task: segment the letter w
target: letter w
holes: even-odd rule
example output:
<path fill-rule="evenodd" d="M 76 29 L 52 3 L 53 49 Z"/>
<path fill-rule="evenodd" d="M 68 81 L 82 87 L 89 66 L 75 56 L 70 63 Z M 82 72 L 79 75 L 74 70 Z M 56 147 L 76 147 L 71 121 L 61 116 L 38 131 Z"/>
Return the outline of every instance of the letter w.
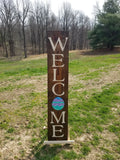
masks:
<path fill-rule="evenodd" d="M 58 39 L 55 45 L 54 45 L 51 37 L 48 37 L 49 40 L 51 44 L 53 50 L 54 52 L 58 44 L 58 42 L 60 46 L 62 51 L 64 51 L 66 44 L 68 40 L 68 38 L 67 36 L 64 44 L 64 46 L 62 43 L 60 39 L 60 36 Z"/>

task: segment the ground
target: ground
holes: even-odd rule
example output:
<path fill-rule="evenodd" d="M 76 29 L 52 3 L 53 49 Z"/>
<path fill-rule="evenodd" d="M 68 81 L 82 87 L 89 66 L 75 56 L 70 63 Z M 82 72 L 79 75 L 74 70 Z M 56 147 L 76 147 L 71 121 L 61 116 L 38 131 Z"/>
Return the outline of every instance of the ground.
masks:
<path fill-rule="evenodd" d="M 44 140 L 47 140 L 47 129 L 44 129 L 44 126 L 47 126 L 47 64 L 46 55 L 31 56 L 26 59 L 17 61 L 13 59 L 8 60 L 4 59 L 0 59 L 0 137 L 0 159 L 3 160 L 60 160 L 68 159 L 81 160 L 119 160 L 120 158 L 120 116 L 120 53 L 113 53 L 105 55 L 101 54 L 93 55 L 89 51 L 87 55 L 85 51 L 71 51 L 69 57 L 70 57 L 69 64 L 69 135 L 70 139 L 74 139 L 75 143 L 71 145 L 50 145 L 52 146 L 43 145 Z"/>

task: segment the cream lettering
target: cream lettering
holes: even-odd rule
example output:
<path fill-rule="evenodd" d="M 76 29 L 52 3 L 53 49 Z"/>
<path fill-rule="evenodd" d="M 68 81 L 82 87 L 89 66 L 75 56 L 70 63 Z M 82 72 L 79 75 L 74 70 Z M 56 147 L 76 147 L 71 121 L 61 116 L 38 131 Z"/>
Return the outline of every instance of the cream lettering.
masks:
<path fill-rule="evenodd" d="M 52 93 L 53 91 L 54 95 L 58 96 L 62 96 L 65 94 L 64 90 L 61 94 L 57 93 L 56 94 L 55 87 L 58 85 L 62 85 L 64 88 L 64 83 L 55 83 L 52 88 Z"/>
<path fill-rule="evenodd" d="M 51 137 L 64 137 L 64 134 L 60 135 L 61 132 L 62 134 L 63 125 L 55 125 L 51 126 L 53 127 L 53 136 Z M 59 136 L 55 134 L 58 133 L 59 133 Z M 60 129 L 55 129 L 57 128 L 62 128 Z"/>
<path fill-rule="evenodd" d="M 61 82 L 65 80 L 65 78 L 61 80 L 57 80 L 57 72 L 56 74 L 57 69 L 53 69 L 53 79 L 54 83 L 56 81 L 61 81 Z"/>
<path fill-rule="evenodd" d="M 58 64 L 57 66 L 55 62 L 62 62 L 62 58 L 60 59 L 56 59 L 56 56 L 60 56 L 64 57 L 64 55 L 62 54 L 52 54 L 53 58 L 53 66 L 51 67 L 64 67 L 64 64 L 58 66 Z"/>
<path fill-rule="evenodd" d="M 68 37 L 65 38 L 65 41 L 64 46 L 62 43 L 60 39 L 60 37 L 58 37 L 58 39 L 55 45 L 54 44 L 51 37 L 48 37 L 49 40 L 51 44 L 53 51 L 55 51 L 58 44 L 60 45 L 62 51 L 64 51 L 66 44 L 68 40 Z"/>
<path fill-rule="evenodd" d="M 55 119 L 57 123 L 60 123 L 61 118 L 62 120 L 62 124 L 66 123 L 65 122 L 65 111 L 63 111 L 59 117 L 59 119 L 57 118 L 54 112 L 51 112 L 51 123 L 54 123 L 53 118 L 54 116 L 54 120 Z"/>

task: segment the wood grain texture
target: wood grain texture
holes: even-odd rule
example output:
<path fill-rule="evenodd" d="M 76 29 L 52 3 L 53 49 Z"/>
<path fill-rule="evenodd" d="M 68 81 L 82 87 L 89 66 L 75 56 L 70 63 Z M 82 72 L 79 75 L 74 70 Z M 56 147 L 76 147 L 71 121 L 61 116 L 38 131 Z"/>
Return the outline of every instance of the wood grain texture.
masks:
<path fill-rule="evenodd" d="M 65 38 L 68 37 L 68 32 L 60 31 L 50 31 L 48 32 L 47 33 L 47 44 L 48 62 L 48 139 L 49 141 L 58 140 L 67 140 L 68 138 L 68 61 L 69 41 L 67 41 L 64 51 L 62 51 L 60 46 L 59 43 L 58 43 L 56 48 L 54 52 L 53 49 L 49 40 L 48 37 L 51 37 L 54 44 L 55 45 L 58 39 L 59 36 L 62 43 L 63 44 L 65 44 Z M 62 112 L 65 111 L 65 122 L 63 125 L 62 122 L 62 117 L 61 119 L 59 123 L 59 124 L 54 120 L 54 125 L 60 125 L 62 124 L 63 126 L 62 134 L 63 132 L 64 136 L 62 137 L 53 137 L 53 124 L 49 123 L 51 122 L 51 111 L 53 111 L 58 118 L 59 118 Z M 52 88 L 55 84 L 61 82 L 58 80 L 62 80 L 65 79 L 63 83 L 64 83 L 64 86 L 60 85 L 57 85 L 55 88 L 55 92 L 59 94 L 63 93 L 64 91 L 64 95 L 60 96 L 64 101 L 65 105 L 63 109 L 58 111 L 53 108 L 52 106 L 52 102 L 57 96 L 52 92 Z M 55 64 L 57 65 L 55 66 L 60 66 L 64 64 L 64 67 L 53 67 L 53 54 L 63 54 L 64 56 L 65 57 L 61 57 L 61 55 L 57 55 L 56 58 L 58 60 L 62 58 L 62 62 L 56 60 Z M 56 73 L 56 78 L 58 81 L 53 82 L 53 69 L 57 68 Z M 57 133 L 55 134 L 59 136 L 59 132 Z"/>

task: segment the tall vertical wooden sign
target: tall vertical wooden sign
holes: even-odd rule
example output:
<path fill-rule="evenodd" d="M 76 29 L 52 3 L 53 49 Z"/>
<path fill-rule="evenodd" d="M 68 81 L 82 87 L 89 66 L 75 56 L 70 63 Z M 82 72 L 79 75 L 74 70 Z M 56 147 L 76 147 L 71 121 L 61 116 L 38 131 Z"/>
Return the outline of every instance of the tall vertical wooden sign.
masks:
<path fill-rule="evenodd" d="M 48 63 L 48 141 L 45 141 L 45 144 L 54 143 L 58 143 L 62 142 L 63 143 L 67 141 L 68 143 L 68 53 L 69 43 L 68 32 L 60 31 L 50 31 L 48 32 L 47 33 L 47 43 Z"/>

